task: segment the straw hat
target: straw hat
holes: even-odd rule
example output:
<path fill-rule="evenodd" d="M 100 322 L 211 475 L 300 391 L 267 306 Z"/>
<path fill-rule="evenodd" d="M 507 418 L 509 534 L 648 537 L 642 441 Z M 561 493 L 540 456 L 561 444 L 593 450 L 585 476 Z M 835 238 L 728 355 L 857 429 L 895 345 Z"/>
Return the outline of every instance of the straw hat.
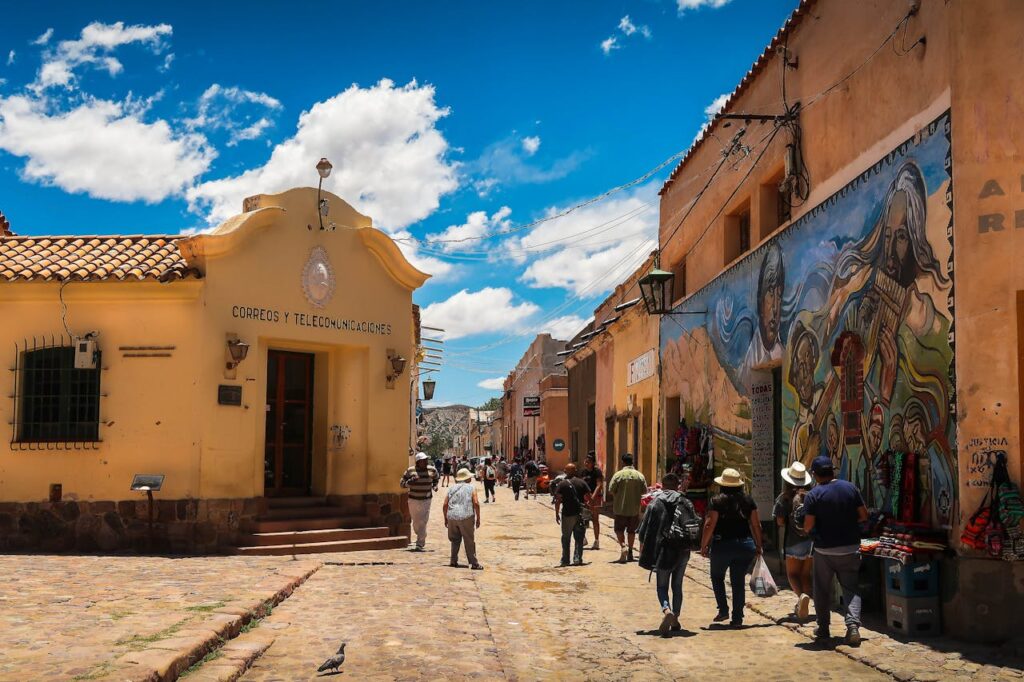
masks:
<path fill-rule="evenodd" d="M 719 486 L 726 487 L 742 487 L 744 483 L 741 475 L 736 469 L 728 468 L 723 471 L 721 476 L 715 478 L 714 480 Z"/>
<path fill-rule="evenodd" d="M 462 468 L 457 473 L 455 478 L 457 482 L 466 482 L 472 480 L 472 474 L 468 469 Z"/>
<path fill-rule="evenodd" d="M 798 487 L 803 487 L 811 484 L 811 478 L 804 464 L 798 461 L 791 464 L 788 468 L 781 470 L 781 477 L 787 482 Z"/>

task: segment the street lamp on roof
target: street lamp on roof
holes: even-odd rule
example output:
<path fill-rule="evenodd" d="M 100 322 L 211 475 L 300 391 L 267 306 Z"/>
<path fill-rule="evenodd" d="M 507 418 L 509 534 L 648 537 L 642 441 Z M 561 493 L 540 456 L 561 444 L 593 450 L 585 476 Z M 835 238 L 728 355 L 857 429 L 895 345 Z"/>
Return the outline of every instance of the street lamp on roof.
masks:
<path fill-rule="evenodd" d="M 318 208 L 319 228 L 322 232 L 324 229 L 322 218 L 328 211 L 328 203 L 326 199 L 322 198 L 322 186 L 323 180 L 330 176 L 333 166 L 324 156 L 315 166 L 320 178 L 318 185 Z"/>

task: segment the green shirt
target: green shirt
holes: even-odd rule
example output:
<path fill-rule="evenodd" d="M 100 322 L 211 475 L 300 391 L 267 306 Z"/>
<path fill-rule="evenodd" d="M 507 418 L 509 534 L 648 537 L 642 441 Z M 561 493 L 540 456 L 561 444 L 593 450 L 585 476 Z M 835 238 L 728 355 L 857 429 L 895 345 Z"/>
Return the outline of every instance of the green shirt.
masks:
<path fill-rule="evenodd" d="M 617 472 L 612 478 L 609 487 L 609 491 L 613 496 L 613 508 L 615 516 L 638 516 L 640 512 L 640 504 L 641 498 L 647 491 L 647 483 L 643 475 L 632 466 L 628 466 Z"/>

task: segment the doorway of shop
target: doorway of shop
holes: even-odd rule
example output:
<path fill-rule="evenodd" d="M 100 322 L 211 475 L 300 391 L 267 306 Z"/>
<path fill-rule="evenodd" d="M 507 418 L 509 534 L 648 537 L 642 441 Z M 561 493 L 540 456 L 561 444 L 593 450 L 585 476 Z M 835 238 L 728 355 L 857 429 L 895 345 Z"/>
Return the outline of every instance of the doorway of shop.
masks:
<path fill-rule="evenodd" d="M 265 465 L 264 494 L 269 497 L 309 495 L 311 482 L 313 395 L 313 375 L 314 355 L 287 351 L 270 350 L 268 354 L 265 441 Z"/>

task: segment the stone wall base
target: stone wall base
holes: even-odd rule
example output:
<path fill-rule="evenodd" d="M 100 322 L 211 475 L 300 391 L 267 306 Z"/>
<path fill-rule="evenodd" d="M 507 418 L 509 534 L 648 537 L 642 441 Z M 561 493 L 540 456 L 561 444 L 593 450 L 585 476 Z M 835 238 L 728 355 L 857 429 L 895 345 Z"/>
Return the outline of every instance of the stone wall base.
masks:
<path fill-rule="evenodd" d="M 1010 562 L 994 559 L 962 557 L 942 561 L 943 629 L 946 634 L 968 641 L 998 643 L 1021 637 L 1020 615 L 1024 610 L 1024 562 Z"/>
<path fill-rule="evenodd" d="M 89 552 L 135 551 L 152 553 L 201 554 L 224 552 L 237 543 L 240 524 L 257 516 L 265 507 L 263 498 L 239 499 L 154 499 L 152 532 L 149 525 L 149 502 L 144 498 L 139 500 L 106 501 L 16 502 L 0 502 L 0 551 Z"/>

